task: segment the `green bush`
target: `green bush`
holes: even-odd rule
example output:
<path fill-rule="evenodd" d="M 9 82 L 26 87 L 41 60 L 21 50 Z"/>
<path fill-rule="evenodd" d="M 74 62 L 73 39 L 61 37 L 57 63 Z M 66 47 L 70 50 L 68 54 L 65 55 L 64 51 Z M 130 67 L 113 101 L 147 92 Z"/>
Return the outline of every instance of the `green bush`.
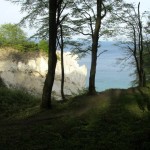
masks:
<path fill-rule="evenodd" d="M 20 51 L 34 51 L 38 50 L 38 46 L 35 42 L 27 40 L 26 34 L 24 32 L 20 27 L 14 24 L 4 24 L 0 26 L 0 46 L 3 47 L 11 47 L 16 49 Z"/>
<path fill-rule="evenodd" d="M 10 23 L 8 24 L 4 24 L 0 26 L 0 42 L 1 40 L 0 45 L 3 46 L 12 46 L 16 45 L 21 44 L 25 41 L 26 41 L 26 35 L 22 29 L 18 26 L 14 24 L 10 24 Z"/>
<path fill-rule="evenodd" d="M 38 46 L 35 42 L 31 41 L 26 41 L 22 43 L 23 44 L 18 45 L 17 44 L 15 48 L 21 51 L 27 52 L 28 51 L 37 51 L 38 50 Z"/>
<path fill-rule="evenodd" d="M 36 105 L 40 103 L 39 102 L 35 97 L 28 94 L 22 91 L 18 90 L 11 90 L 5 87 L 0 87 L 0 116 L 5 116 L 7 117 L 25 110 L 27 108 L 32 108 Z"/>
<path fill-rule="evenodd" d="M 48 41 L 44 40 L 40 40 L 42 41 L 39 41 L 38 46 L 39 50 L 44 52 L 48 53 L 49 46 L 48 45 Z"/>

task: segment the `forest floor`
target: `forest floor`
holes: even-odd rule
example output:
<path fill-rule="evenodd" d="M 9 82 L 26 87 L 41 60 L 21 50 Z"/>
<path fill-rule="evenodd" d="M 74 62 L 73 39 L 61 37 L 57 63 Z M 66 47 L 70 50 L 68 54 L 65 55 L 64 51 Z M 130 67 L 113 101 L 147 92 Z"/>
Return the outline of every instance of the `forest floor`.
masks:
<path fill-rule="evenodd" d="M 131 88 L 126 90 L 120 89 L 112 89 L 101 92 L 94 96 L 81 95 L 65 102 L 59 102 L 53 101 L 51 110 L 44 111 L 40 110 L 40 100 L 26 94 L 24 94 L 18 91 L 14 91 L 1 87 L 0 90 L 0 150 L 149 150 L 150 148 L 150 89 L 146 88 L 141 89 L 135 88 Z"/>

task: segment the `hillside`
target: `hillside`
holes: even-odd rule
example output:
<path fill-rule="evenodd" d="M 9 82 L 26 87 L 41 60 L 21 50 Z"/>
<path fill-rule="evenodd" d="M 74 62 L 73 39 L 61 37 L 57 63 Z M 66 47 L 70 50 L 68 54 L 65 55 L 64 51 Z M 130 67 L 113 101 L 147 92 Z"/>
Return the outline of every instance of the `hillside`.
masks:
<path fill-rule="evenodd" d="M 39 110 L 40 100 L 25 94 L 18 91 L 11 91 L 5 88 L 0 88 L 0 114 L 1 118 L 0 125 L 0 149 L 3 150 L 34 150 L 32 149 L 41 150 L 71 150 L 69 149 L 78 150 L 136 150 L 150 150 L 150 111 L 148 111 L 150 107 L 149 103 L 150 97 L 149 89 L 126 89 L 128 90 L 114 89 L 108 90 L 95 96 L 90 96 L 82 95 L 65 102 L 60 102 L 54 101 L 52 110 L 46 111 Z"/>

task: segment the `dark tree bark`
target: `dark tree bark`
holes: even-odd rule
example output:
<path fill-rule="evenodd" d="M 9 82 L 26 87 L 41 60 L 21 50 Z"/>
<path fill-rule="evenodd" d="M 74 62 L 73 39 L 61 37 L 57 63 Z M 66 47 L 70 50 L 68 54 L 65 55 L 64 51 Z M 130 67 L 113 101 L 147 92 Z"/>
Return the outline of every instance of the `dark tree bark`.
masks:
<path fill-rule="evenodd" d="M 51 99 L 52 89 L 54 81 L 55 75 L 55 70 L 57 61 L 56 48 L 57 29 L 56 22 L 56 17 L 57 5 L 57 1 L 55 0 L 49 0 L 49 45 L 48 62 L 48 72 L 46 76 L 46 80 L 45 81 L 43 90 L 42 101 L 41 108 L 47 109 L 51 108 Z"/>
<path fill-rule="evenodd" d="M 89 81 L 89 94 L 92 95 L 96 94 L 95 83 L 96 70 L 97 60 L 97 56 L 98 40 L 99 36 L 100 22 L 101 24 L 100 19 L 97 18 L 96 23 L 96 27 L 98 28 L 95 28 L 95 30 L 92 41 L 93 43 L 92 42 L 92 47 L 91 62 L 91 67 Z"/>
<path fill-rule="evenodd" d="M 91 60 L 91 67 L 89 81 L 89 89 L 88 93 L 91 95 L 92 95 L 96 94 L 95 83 L 96 70 L 97 60 L 98 43 L 99 38 L 99 34 L 101 26 L 101 22 L 104 17 L 105 17 L 106 13 L 105 7 L 103 3 L 103 0 L 97 0 L 97 16 L 96 21 L 95 28 L 94 32 L 92 36 L 92 45 Z M 102 13 L 102 9 L 103 9 L 105 13 L 104 14 L 103 16 Z"/>
<path fill-rule="evenodd" d="M 61 92 L 62 100 L 65 100 L 64 89 L 64 59 L 63 55 L 64 51 L 63 52 L 64 48 L 64 44 L 63 37 L 63 32 L 62 25 L 60 25 L 61 35 L 61 73 L 62 71 L 61 76 Z"/>
<path fill-rule="evenodd" d="M 142 87 L 142 72 L 140 62 L 141 64 L 141 59 L 142 59 L 141 55 L 142 54 L 138 55 L 138 50 L 140 49 L 137 49 L 137 40 L 135 27 L 133 25 L 133 29 L 134 33 L 133 31 L 134 45 L 133 54 L 135 61 L 137 73 L 138 79 L 138 86 L 141 87 Z M 140 51 L 139 52 L 140 54 Z"/>
<path fill-rule="evenodd" d="M 139 32 L 139 40 L 138 44 L 139 48 L 139 66 L 140 70 L 139 79 L 139 86 L 141 87 L 145 87 L 146 85 L 146 79 L 144 70 L 144 66 L 143 53 L 144 48 L 143 39 L 143 30 L 142 32 L 143 29 L 141 20 L 140 11 L 140 2 L 138 5 L 138 18 L 139 24 L 138 22 Z"/>
<path fill-rule="evenodd" d="M 65 100 L 64 89 L 64 56 L 63 58 L 64 50 L 64 39 L 63 28 L 62 23 L 63 25 L 63 20 L 65 19 L 66 15 L 65 16 L 61 16 L 63 11 L 66 7 L 66 2 L 62 8 L 63 0 L 59 0 L 58 2 L 57 17 L 57 28 L 59 28 L 59 36 L 60 36 L 59 38 L 57 34 L 57 41 L 61 51 L 61 94 L 62 100 Z"/>

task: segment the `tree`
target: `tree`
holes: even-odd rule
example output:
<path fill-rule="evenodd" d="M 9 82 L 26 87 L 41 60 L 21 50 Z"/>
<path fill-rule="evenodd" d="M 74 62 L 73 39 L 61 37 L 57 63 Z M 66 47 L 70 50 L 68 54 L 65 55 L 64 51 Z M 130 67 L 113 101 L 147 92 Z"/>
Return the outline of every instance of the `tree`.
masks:
<path fill-rule="evenodd" d="M 120 24 L 123 26 L 118 27 L 118 33 L 121 33 L 121 28 L 125 37 L 126 34 L 127 40 L 125 40 L 122 43 L 128 51 L 131 56 L 129 56 L 134 58 L 134 63 L 136 67 L 136 72 L 138 79 L 138 86 L 141 87 L 145 87 L 146 85 L 146 76 L 144 66 L 144 34 L 145 36 L 144 29 L 143 20 L 142 20 L 145 14 L 141 14 L 140 9 L 140 4 L 139 2 L 137 9 L 133 4 L 123 3 L 120 5 L 118 5 L 118 6 L 114 12 L 114 16 L 113 19 L 117 20 L 117 25 L 119 21 L 119 26 Z"/>
<path fill-rule="evenodd" d="M 37 45 L 35 42 L 28 40 L 25 33 L 18 25 L 9 23 L 10 24 L 4 24 L 0 26 L 0 46 L 5 47 L 11 47 L 20 51 L 25 51 L 23 52 L 30 51 L 34 51 L 38 50 Z"/>
<path fill-rule="evenodd" d="M 61 58 L 62 74 L 61 91 L 63 99 L 64 99 L 63 87 L 64 85 L 64 75 L 63 56 L 63 43 L 62 27 L 62 23 L 65 17 L 64 15 L 62 18 L 62 13 L 65 8 L 68 1 L 67 0 L 64 4 L 64 0 L 57 0 L 54 2 L 47 0 L 38 1 L 40 0 L 31 1 L 25 0 L 20 1 L 16 0 L 8 0 L 14 3 L 20 3 L 22 7 L 21 11 L 25 11 L 28 15 L 23 18 L 19 23 L 25 25 L 28 21 L 31 27 L 36 27 L 38 28 L 37 33 L 32 37 L 37 37 L 41 39 L 48 40 L 49 40 L 49 48 L 48 55 L 49 59 L 48 62 L 48 74 L 47 74 L 43 90 L 42 101 L 41 107 L 44 108 L 49 108 L 51 105 L 51 95 L 55 74 L 55 69 L 57 61 L 56 52 L 56 38 L 58 34 L 60 33 L 61 41 L 59 45 L 61 49 Z M 43 45 L 42 41 L 38 44 Z"/>
<path fill-rule="evenodd" d="M 57 27 L 56 17 L 58 2 L 58 0 L 54 1 L 55 0 L 34 0 L 36 1 L 23 0 L 17 1 L 19 0 L 8 0 L 14 3 L 18 3 L 21 4 L 21 11 L 25 12 L 28 14 L 21 20 L 20 24 L 24 24 L 28 21 L 30 25 L 31 26 L 38 27 L 38 31 L 37 32 L 34 36 L 37 36 L 44 39 L 44 38 L 49 40 L 48 60 L 48 73 L 47 73 L 43 89 L 42 101 L 41 108 L 47 109 L 51 108 L 51 99 L 52 89 L 54 81 L 56 64 L 57 63 L 56 48 Z"/>
<path fill-rule="evenodd" d="M 22 43 L 25 42 L 27 40 L 26 35 L 22 29 L 18 26 L 14 24 L 10 24 L 10 23 L 8 24 L 4 24 L 0 26 L 0 45 L 3 46 L 9 46 L 14 47 L 20 44 L 24 44 Z"/>
<path fill-rule="evenodd" d="M 42 39 L 48 39 L 49 35 L 49 4 L 49 0 L 7 0 L 5 1 L 9 1 L 15 4 L 19 4 L 21 7 L 21 12 L 25 12 L 27 15 L 20 20 L 19 25 L 27 26 L 25 25 L 28 24 L 31 28 L 33 27 L 37 29 L 36 33 L 31 37 L 36 37 Z"/>
<path fill-rule="evenodd" d="M 144 45 L 144 52 L 145 50 L 144 57 L 144 63 L 146 75 L 146 80 L 149 84 L 150 82 L 150 15 L 148 15 L 146 25 L 144 27 L 145 32 Z"/>
<path fill-rule="evenodd" d="M 148 14 L 147 20 L 148 20 L 145 27 L 144 28 L 145 32 L 145 36 L 144 45 L 147 50 L 150 56 L 150 35 L 149 37 L 150 33 L 150 14 Z"/>
<path fill-rule="evenodd" d="M 63 23 L 65 20 L 67 16 L 66 14 L 64 15 L 63 16 L 63 12 L 67 5 L 67 2 L 63 0 L 60 0 L 58 4 L 57 15 L 57 27 L 58 31 L 57 36 L 57 42 L 59 47 L 61 51 L 61 94 L 62 100 L 63 100 L 67 99 L 65 98 L 64 89 L 64 80 L 65 76 L 64 71 L 64 56 L 63 58 L 64 50 L 64 35 L 67 35 L 65 34 L 64 33 L 64 28 Z"/>
<path fill-rule="evenodd" d="M 106 16 L 106 12 L 107 10 L 104 3 L 106 1 L 102 0 L 90 1 L 91 0 L 84 1 L 86 0 L 81 0 L 79 1 L 77 0 L 73 2 L 72 15 L 75 18 L 71 21 L 72 23 L 69 27 L 70 29 L 78 34 L 81 34 L 88 37 L 92 42 L 90 49 L 91 53 L 91 65 L 89 81 L 89 88 L 88 92 L 91 96 L 92 95 L 96 93 L 95 84 L 96 67 L 97 63 L 98 49 L 98 43 L 100 35 L 101 27 L 103 18 Z M 87 52 L 87 50 L 83 51 L 82 49 L 82 52 Z M 81 52 L 80 50 L 79 52 Z"/>
<path fill-rule="evenodd" d="M 54 83 L 55 71 L 57 61 L 56 50 L 56 46 L 57 30 L 56 14 L 57 8 L 57 1 L 51 0 L 49 2 L 49 44 L 48 61 L 48 72 L 46 76 L 46 79 L 44 85 L 42 98 L 42 102 L 41 106 L 42 108 L 46 108 L 46 109 L 51 107 L 51 98 L 53 83 Z"/>
<path fill-rule="evenodd" d="M 92 33 L 92 57 L 90 74 L 89 81 L 89 94 L 95 94 L 96 90 L 95 89 L 95 80 L 96 70 L 97 56 L 98 42 L 99 38 L 99 34 L 101 26 L 101 22 L 102 20 L 106 15 L 106 10 L 105 6 L 103 2 L 103 0 L 97 0 L 97 13 L 95 27 L 94 31 L 92 28 L 93 35 Z M 101 13 L 104 11 L 104 14 Z"/>

